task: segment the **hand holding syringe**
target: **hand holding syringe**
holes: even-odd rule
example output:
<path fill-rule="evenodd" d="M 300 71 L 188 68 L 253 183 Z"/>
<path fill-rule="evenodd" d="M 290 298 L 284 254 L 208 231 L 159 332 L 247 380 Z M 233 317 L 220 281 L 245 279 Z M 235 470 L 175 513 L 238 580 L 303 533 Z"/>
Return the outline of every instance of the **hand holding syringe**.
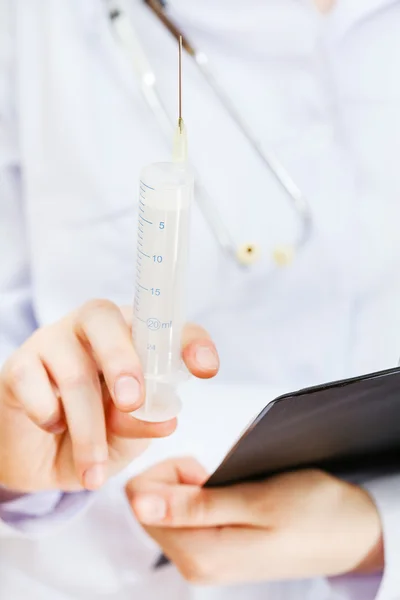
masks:
<path fill-rule="evenodd" d="M 179 118 L 174 140 L 173 162 L 152 164 L 143 170 L 140 177 L 137 242 L 136 287 L 135 294 L 133 331 L 135 346 L 142 364 L 146 383 L 146 398 L 143 406 L 132 414 L 139 419 L 147 421 L 164 421 L 175 417 L 181 408 L 181 403 L 176 391 L 177 385 L 189 377 L 181 357 L 182 332 L 185 320 L 185 291 L 189 238 L 189 213 L 194 191 L 194 180 L 192 172 L 187 163 L 187 138 L 181 111 L 181 67 L 182 45 L 180 41 L 179 52 Z"/>
<path fill-rule="evenodd" d="M 149 213 L 138 211 L 148 221 L 154 221 L 155 227 L 139 218 L 144 236 L 144 249 L 149 244 L 148 260 L 137 273 L 144 287 L 160 289 L 163 295 L 150 294 L 137 296 L 134 320 L 137 352 L 130 338 L 131 310 L 127 311 L 106 300 L 93 300 L 75 309 L 54 323 L 43 326 L 10 355 L 0 370 L 0 422 L 1 484 L 6 488 L 25 494 L 57 489 L 67 492 L 76 492 L 82 489 L 96 490 L 103 486 L 108 478 L 117 474 L 144 450 L 143 441 L 171 434 L 176 424 L 174 419 L 164 422 L 142 422 L 130 416 L 132 410 L 141 404 L 143 396 L 143 376 L 138 354 L 144 367 L 148 388 L 144 419 L 156 418 L 153 409 L 165 406 L 167 410 L 158 412 L 162 420 L 169 411 L 168 402 L 184 369 L 180 359 L 181 351 L 188 370 L 198 377 L 213 377 L 218 370 L 218 357 L 214 344 L 205 331 L 196 326 L 185 326 L 181 343 L 182 303 L 178 302 L 183 287 L 184 273 L 179 257 L 187 255 L 187 248 L 182 247 L 182 240 L 187 240 L 187 205 L 190 199 L 191 182 L 183 165 L 173 165 L 165 178 L 163 169 L 149 168 L 154 177 L 148 183 L 146 172 L 143 181 L 153 188 L 147 197 Z M 170 225 L 177 235 L 176 244 L 151 232 L 160 234 L 170 232 Z M 159 276 L 156 265 L 168 268 L 162 279 L 152 282 L 150 278 Z M 165 205 L 159 207 L 164 183 L 168 191 Z M 180 128 L 177 149 L 181 151 L 184 134 Z M 168 258 L 165 262 L 152 261 L 152 255 Z M 159 210 L 164 211 L 158 223 L 153 216 Z M 158 321 L 170 327 L 153 327 Z M 164 281 L 174 287 L 164 289 Z M 172 191 L 178 186 L 175 196 L 169 187 L 172 181 Z M 164 300 L 161 306 L 155 300 Z M 161 241 L 161 249 L 156 246 Z"/>

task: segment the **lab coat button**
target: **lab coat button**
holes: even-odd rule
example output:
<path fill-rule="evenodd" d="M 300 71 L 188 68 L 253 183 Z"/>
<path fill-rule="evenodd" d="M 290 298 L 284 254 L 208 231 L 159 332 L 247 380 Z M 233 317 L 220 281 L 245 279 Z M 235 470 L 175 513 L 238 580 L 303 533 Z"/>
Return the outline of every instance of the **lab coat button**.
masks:
<path fill-rule="evenodd" d="M 248 266 L 253 264 L 260 259 L 261 253 L 260 247 L 256 244 L 252 243 L 245 243 L 238 247 L 237 254 L 237 259 L 240 264 Z"/>
<path fill-rule="evenodd" d="M 281 267 L 289 266 L 292 262 L 294 257 L 294 248 L 291 246 L 277 246 L 273 252 L 273 259 L 276 264 Z"/>

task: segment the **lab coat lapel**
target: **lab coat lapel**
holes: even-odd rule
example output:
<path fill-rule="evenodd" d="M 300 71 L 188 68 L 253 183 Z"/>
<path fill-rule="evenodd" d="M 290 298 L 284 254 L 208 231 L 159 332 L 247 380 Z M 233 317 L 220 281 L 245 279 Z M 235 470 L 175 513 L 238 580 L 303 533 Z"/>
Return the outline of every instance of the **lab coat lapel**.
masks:
<path fill-rule="evenodd" d="M 374 14 L 387 8 L 399 2 L 399 0 L 338 0 L 336 5 L 331 15 L 336 25 L 336 31 L 339 36 L 344 35 L 361 21 L 368 18 Z"/>
<path fill-rule="evenodd" d="M 110 13 L 112 9 L 111 3 L 107 3 L 100 0 L 97 0 L 96 13 L 96 18 L 94 24 L 87 20 L 87 27 L 92 29 L 97 38 L 98 49 L 108 63 L 110 71 L 114 75 L 116 84 L 122 86 L 127 93 L 138 95 L 139 82 L 134 72 L 133 67 L 126 52 L 118 39 L 111 22 Z M 124 7 L 123 3 L 120 4 Z"/>

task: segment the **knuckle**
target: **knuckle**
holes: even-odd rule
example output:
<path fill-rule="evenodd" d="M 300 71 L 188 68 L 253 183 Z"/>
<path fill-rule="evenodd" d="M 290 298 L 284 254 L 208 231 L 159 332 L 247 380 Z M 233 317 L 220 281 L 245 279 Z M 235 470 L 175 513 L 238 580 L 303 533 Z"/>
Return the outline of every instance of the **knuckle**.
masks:
<path fill-rule="evenodd" d="M 276 494 L 266 493 L 263 483 L 256 484 L 252 484 L 250 493 L 246 494 L 245 501 L 252 514 L 260 518 L 262 518 L 268 515 L 275 515 L 279 513 L 280 508 L 283 497 L 284 490 L 277 489 Z"/>
<path fill-rule="evenodd" d="M 170 499 L 170 504 L 171 520 L 174 522 L 179 522 L 182 518 L 193 525 L 201 527 L 209 520 L 209 515 L 213 513 L 213 502 L 211 496 L 213 494 L 208 494 L 206 490 L 196 490 L 195 493 L 183 499 L 179 497 L 173 498 Z"/>
<path fill-rule="evenodd" d="M 114 379 L 124 375 L 129 375 L 139 370 L 139 364 L 135 350 L 130 344 L 129 340 L 127 339 L 125 344 L 114 344 L 114 345 L 104 349 L 101 362 L 103 368 L 107 369 L 108 376 Z"/>
<path fill-rule="evenodd" d="M 10 358 L 6 364 L 4 369 L 8 386 L 12 388 L 18 388 L 28 380 L 32 367 L 32 358 L 28 354 L 18 353 Z"/>
<path fill-rule="evenodd" d="M 94 299 L 87 302 L 80 308 L 79 314 L 80 320 L 84 321 L 88 318 L 95 313 L 102 312 L 107 312 L 119 310 L 115 304 L 111 301 L 107 299 Z"/>
<path fill-rule="evenodd" d="M 61 395 L 65 391 L 69 391 L 78 389 L 83 387 L 87 387 L 92 384 L 92 379 L 91 375 L 84 370 L 78 369 L 74 371 L 69 371 L 68 373 L 64 374 L 58 378 L 58 384 L 60 389 Z"/>
<path fill-rule="evenodd" d="M 204 520 L 205 511 L 203 503 L 200 499 L 201 495 L 201 491 L 200 494 L 194 496 L 181 498 L 183 497 L 171 495 L 172 496 L 168 499 L 169 513 L 169 521 L 176 524 L 181 523 L 183 518 L 183 520 L 192 524 L 202 524 Z"/>
<path fill-rule="evenodd" d="M 101 435 L 95 442 L 92 434 L 89 441 L 75 441 L 75 450 L 76 460 L 79 464 L 84 465 L 97 464 L 106 462 L 108 458 L 108 448 L 106 440 L 101 441 Z"/>
<path fill-rule="evenodd" d="M 200 502 L 198 502 L 196 507 L 197 515 L 201 522 L 205 522 L 208 516 L 215 514 L 217 509 L 216 504 L 216 500 L 215 496 L 212 491 L 206 490 L 200 490 Z"/>
<path fill-rule="evenodd" d="M 262 516 L 266 514 L 270 514 L 273 507 L 270 502 L 268 498 L 264 497 L 260 494 L 251 499 L 249 503 L 251 510 L 252 514 L 259 516 Z"/>
<path fill-rule="evenodd" d="M 208 519 L 207 518 L 208 516 L 213 514 L 214 504 L 212 494 L 208 494 L 206 490 L 201 490 L 200 492 L 190 499 L 186 506 L 187 518 L 190 522 L 200 524 L 206 523 Z"/>

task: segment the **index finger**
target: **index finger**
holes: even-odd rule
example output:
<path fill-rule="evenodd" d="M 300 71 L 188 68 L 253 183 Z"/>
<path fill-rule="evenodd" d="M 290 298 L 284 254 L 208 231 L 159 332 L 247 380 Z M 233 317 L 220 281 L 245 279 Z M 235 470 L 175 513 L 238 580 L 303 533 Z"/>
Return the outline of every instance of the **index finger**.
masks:
<path fill-rule="evenodd" d="M 130 412 L 140 407 L 143 401 L 144 391 L 144 382 L 142 370 L 139 359 L 133 345 L 129 328 L 119 308 L 111 302 L 104 300 L 96 300 L 88 303 L 78 313 L 75 326 L 77 335 L 84 343 L 90 346 L 100 371 L 103 373 L 110 395 L 118 409 L 125 412 Z"/>

